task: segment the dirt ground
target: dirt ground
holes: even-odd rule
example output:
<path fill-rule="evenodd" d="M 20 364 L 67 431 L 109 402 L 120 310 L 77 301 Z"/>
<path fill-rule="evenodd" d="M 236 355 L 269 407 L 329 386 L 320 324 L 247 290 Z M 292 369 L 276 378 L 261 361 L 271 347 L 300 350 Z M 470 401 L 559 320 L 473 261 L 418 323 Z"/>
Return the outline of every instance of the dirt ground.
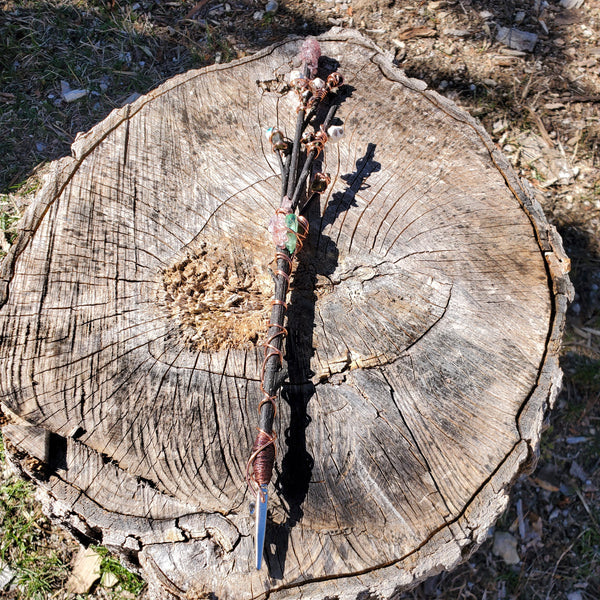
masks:
<path fill-rule="evenodd" d="M 564 389 L 548 419 L 536 472 L 517 481 L 509 508 L 485 544 L 457 570 L 434 577 L 399 599 L 600 599 L 600 409 L 600 111 L 600 0 L 452 1 L 282 0 L 278 3 L 246 0 L 184 2 L 53 0 L 45 2 L 0 0 L 0 191 L 19 204 L 35 186 L 29 177 L 41 164 L 67 154 L 77 132 L 86 130 L 135 93 L 143 94 L 177 72 L 244 56 L 293 34 L 320 34 L 333 26 L 357 28 L 395 56 L 395 63 L 411 77 L 417 77 L 479 118 L 518 172 L 530 182 L 550 221 L 558 228 L 571 261 L 576 296 L 569 313 L 562 363 L 565 374 Z M 82 98 L 67 103 L 65 93 L 81 88 L 87 92 Z"/>

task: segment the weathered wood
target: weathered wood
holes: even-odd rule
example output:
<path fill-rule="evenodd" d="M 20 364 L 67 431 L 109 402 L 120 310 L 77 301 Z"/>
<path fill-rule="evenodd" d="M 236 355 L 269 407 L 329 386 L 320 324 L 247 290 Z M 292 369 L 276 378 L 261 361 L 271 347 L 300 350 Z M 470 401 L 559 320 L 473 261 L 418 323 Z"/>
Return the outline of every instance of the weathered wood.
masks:
<path fill-rule="evenodd" d="M 277 471 L 267 543 L 266 569 L 253 571 L 252 520 L 244 475 L 255 431 L 265 311 L 273 285 L 267 268 L 273 247 L 265 227 L 279 200 L 278 165 L 261 132 L 271 124 L 293 131 L 295 100 L 281 85 L 302 40 L 289 41 L 239 61 L 181 75 L 109 117 L 73 144 L 73 156 L 57 162 L 23 221 L 23 229 L 2 269 L 0 366 L 4 432 L 11 459 L 36 480 L 48 512 L 79 535 L 107 545 L 167 595 L 214 593 L 217 598 L 355 598 L 368 589 L 384 598 L 462 560 L 479 545 L 505 506 L 511 481 L 535 460 L 542 419 L 561 385 L 557 356 L 569 293 L 568 262 L 557 235 L 526 188 L 477 121 L 418 81 L 407 79 L 377 47 L 354 32 L 334 31 L 321 37 L 323 54 L 336 61 L 353 91 L 339 111 L 347 136 L 325 153 L 333 185 L 309 214 L 311 230 L 292 282 L 287 349 L 289 376 L 280 401 Z"/>

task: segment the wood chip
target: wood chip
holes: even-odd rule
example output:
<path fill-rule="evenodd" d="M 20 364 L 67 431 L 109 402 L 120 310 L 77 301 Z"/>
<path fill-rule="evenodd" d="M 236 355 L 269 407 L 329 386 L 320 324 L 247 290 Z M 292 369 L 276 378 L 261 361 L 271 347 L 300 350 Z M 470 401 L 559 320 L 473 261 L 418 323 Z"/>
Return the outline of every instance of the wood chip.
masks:
<path fill-rule="evenodd" d="M 65 81 L 61 81 L 61 95 L 64 101 L 68 103 L 74 102 L 88 95 L 89 90 L 85 89 L 71 89 L 69 83 Z"/>
<path fill-rule="evenodd" d="M 6 238 L 6 234 L 4 232 L 0 232 L 0 248 L 4 253 L 8 253 L 10 251 L 11 245 Z"/>
<path fill-rule="evenodd" d="M 438 34 L 436 30 L 425 26 L 419 27 L 414 27 L 403 30 L 398 36 L 398 40 L 406 40 L 414 38 L 429 37 L 434 37 Z"/>
<path fill-rule="evenodd" d="M 566 11 L 561 14 L 556 16 L 554 21 L 554 25 L 559 27 L 564 26 L 571 25 L 576 23 L 581 22 L 581 16 L 578 11 Z"/>
<path fill-rule="evenodd" d="M 515 28 L 499 27 L 496 37 L 497 41 L 508 46 L 510 48 L 518 51 L 531 52 L 533 51 L 538 39 L 537 34 L 524 31 Z"/>
<path fill-rule="evenodd" d="M 0 590 L 6 590 L 10 585 L 16 576 L 17 575 L 16 571 L 4 563 L 0 563 Z"/>
<path fill-rule="evenodd" d="M 70 90 L 63 94 L 63 98 L 67 103 L 71 103 L 76 101 L 87 96 L 89 91 L 85 89 L 78 89 L 74 90 Z"/>
<path fill-rule="evenodd" d="M 570 9 L 575 9 L 580 8 L 583 4 L 584 0 L 561 0 L 560 5 L 560 6 L 569 10 Z"/>
<path fill-rule="evenodd" d="M 113 587 L 119 583 L 119 580 L 115 574 L 110 572 L 106 572 L 102 575 L 101 584 L 104 588 L 109 588 Z"/>
<path fill-rule="evenodd" d="M 92 549 L 82 547 L 76 557 L 72 573 L 67 582 L 66 587 L 67 592 L 75 594 L 84 594 L 88 593 L 93 585 L 100 577 L 101 556 Z"/>
<path fill-rule="evenodd" d="M 589 480 L 589 475 L 576 461 L 572 461 L 571 468 L 570 466 L 569 474 L 585 483 Z"/>
<path fill-rule="evenodd" d="M 493 61 L 496 66 L 504 66 L 509 67 L 514 65 L 517 60 L 517 57 L 505 56 L 498 56 L 494 57 Z"/>
<path fill-rule="evenodd" d="M 571 437 L 567 437 L 566 439 L 566 443 L 572 445 L 579 444 L 587 442 L 589 438 L 585 436 L 573 436 Z"/>
<path fill-rule="evenodd" d="M 451 28 L 447 29 L 444 29 L 443 34 L 448 36 L 457 37 L 465 37 L 470 35 L 472 33 L 467 29 L 456 29 Z"/>

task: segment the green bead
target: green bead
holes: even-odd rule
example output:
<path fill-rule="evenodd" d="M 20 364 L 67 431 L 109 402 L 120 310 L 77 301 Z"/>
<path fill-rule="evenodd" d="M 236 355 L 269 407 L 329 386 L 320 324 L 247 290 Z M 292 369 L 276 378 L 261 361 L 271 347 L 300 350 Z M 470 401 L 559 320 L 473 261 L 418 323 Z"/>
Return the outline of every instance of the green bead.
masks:
<path fill-rule="evenodd" d="M 287 234 L 287 241 L 285 246 L 288 251 L 292 254 L 295 252 L 297 244 L 297 238 L 296 234 L 298 230 L 298 223 L 297 216 L 292 213 L 285 215 L 285 223 L 286 227 L 290 230 Z"/>

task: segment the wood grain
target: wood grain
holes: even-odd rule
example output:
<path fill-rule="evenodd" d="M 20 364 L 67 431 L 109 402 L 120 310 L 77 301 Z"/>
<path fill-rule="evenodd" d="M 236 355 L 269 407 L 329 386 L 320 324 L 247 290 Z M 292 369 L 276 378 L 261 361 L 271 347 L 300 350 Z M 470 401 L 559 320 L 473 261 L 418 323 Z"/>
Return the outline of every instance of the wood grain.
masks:
<path fill-rule="evenodd" d="M 302 40 L 285 42 L 243 60 L 183 74 L 110 116 L 74 143 L 73 156 L 57 162 L 24 219 L 20 235 L 2 267 L 0 297 L 0 394 L 12 459 L 36 478 L 48 512 L 68 527 L 109 546 L 149 579 L 156 594 L 214 593 L 218 598 L 355 598 L 366 590 L 387 597 L 442 569 L 451 568 L 477 547 L 506 504 L 510 481 L 535 458 L 542 419 L 561 385 L 557 354 L 569 295 L 568 266 L 558 235 L 478 122 L 420 82 L 406 78 L 377 47 L 354 32 L 333 31 L 321 37 L 323 54 L 338 64 L 353 92 L 338 111 L 347 133 L 339 144 L 327 146 L 325 161 L 334 183 L 308 214 L 311 230 L 292 281 L 287 342 L 288 379 L 279 402 L 277 475 L 267 542 L 267 569 L 252 571 L 252 518 L 243 474 L 255 432 L 262 347 L 234 342 L 212 352 L 191 343 L 165 292 L 165 274 L 206 247 L 218 249 L 221 263 L 237 274 L 253 273 L 256 289 L 268 296 L 271 253 L 267 224 L 279 201 L 278 165 L 261 132 L 274 124 L 290 134 L 294 121 L 295 99 L 281 91 L 280 78 L 289 70 Z M 32 472 L 24 457 L 35 457 L 45 468 Z M 217 313 L 208 310 L 206 318 L 219 327 Z"/>

